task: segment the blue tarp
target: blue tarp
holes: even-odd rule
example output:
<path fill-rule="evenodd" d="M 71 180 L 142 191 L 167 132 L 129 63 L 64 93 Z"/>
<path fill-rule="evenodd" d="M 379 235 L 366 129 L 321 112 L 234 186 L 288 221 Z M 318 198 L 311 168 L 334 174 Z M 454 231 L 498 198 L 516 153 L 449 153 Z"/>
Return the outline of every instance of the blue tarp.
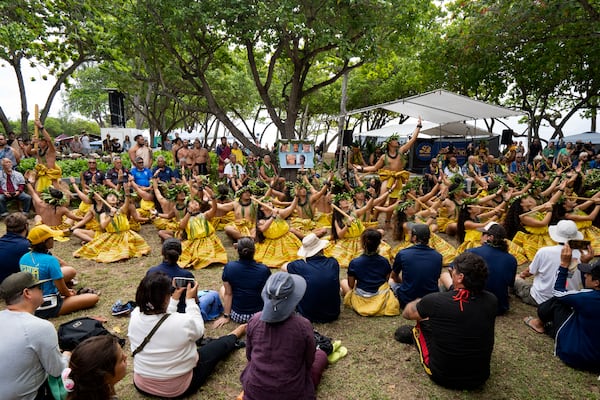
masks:
<path fill-rule="evenodd" d="M 570 142 L 574 143 L 579 141 L 586 143 L 590 142 L 595 145 L 600 145 L 600 132 L 584 132 L 584 133 L 573 135 L 563 137 L 565 143 Z"/>

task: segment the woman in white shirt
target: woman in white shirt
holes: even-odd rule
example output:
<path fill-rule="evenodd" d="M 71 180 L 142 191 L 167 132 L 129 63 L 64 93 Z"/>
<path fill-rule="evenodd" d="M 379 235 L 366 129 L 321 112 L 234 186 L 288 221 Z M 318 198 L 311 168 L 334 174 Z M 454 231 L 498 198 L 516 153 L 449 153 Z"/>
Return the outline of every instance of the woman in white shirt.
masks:
<path fill-rule="evenodd" d="M 176 287 L 171 295 L 173 284 L 168 276 L 162 273 L 148 274 L 140 283 L 136 293 L 136 301 L 138 305 L 131 314 L 128 335 L 133 353 L 134 377 L 134 386 L 143 394 L 157 396 L 163 398 L 186 397 L 196 392 L 212 372 L 218 362 L 224 358 L 235 349 L 241 347 L 238 339 L 245 333 L 246 325 L 240 325 L 233 332 L 198 348 L 196 342 L 204 335 L 204 324 L 199 308 L 196 303 L 198 285 L 196 281 L 188 283 L 186 287 Z M 177 304 L 185 291 L 186 313 L 177 313 Z M 160 320 L 164 321 L 155 331 L 154 335 L 149 335 Z M 150 336 L 145 346 L 141 344 Z"/>

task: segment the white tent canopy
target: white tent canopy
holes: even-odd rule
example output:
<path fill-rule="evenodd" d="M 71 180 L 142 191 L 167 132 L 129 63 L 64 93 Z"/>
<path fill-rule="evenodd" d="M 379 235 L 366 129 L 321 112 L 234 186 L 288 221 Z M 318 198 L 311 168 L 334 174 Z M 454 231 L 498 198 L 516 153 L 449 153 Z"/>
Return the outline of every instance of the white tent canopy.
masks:
<path fill-rule="evenodd" d="M 421 116 L 422 120 L 440 124 L 444 124 L 469 120 L 475 120 L 487 118 L 498 118 L 521 115 L 522 113 L 503 107 L 490 104 L 444 90 L 439 89 L 434 91 L 379 105 L 378 107 L 413 117 Z"/>
<path fill-rule="evenodd" d="M 423 127 L 418 137 L 424 138 L 431 137 L 463 137 L 480 138 L 493 136 L 493 134 L 483 129 L 478 128 L 474 125 L 462 122 L 458 122 L 439 125 L 434 123 L 423 121 L 422 123 Z M 396 124 L 382 127 L 383 128 L 362 132 L 354 133 L 354 136 L 369 137 L 388 137 L 395 134 L 401 137 L 406 137 L 412 134 L 415 128 L 415 124 L 406 123 L 401 125 Z"/>

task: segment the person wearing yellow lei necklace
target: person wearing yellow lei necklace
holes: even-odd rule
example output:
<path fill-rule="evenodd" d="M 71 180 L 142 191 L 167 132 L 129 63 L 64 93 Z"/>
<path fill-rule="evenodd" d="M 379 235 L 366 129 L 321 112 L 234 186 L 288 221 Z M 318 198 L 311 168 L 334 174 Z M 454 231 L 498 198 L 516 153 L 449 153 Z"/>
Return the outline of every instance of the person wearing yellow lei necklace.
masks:
<path fill-rule="evenodd" d="M 52 138 L 42 124 L 40 120 L 35 120 L 35 124 L 42 132 L 43 138 L 33 138 L 33 148 L 30 149 L 30 155 L 34 155 L 36 157 L 37 161 L 35 168 L 37 175 L 37 179 L 35 187 L 38 192 L 40 192 L 52 185 L 54 185 L 61 179 L 62 171 L 60 167 L 56 163 L 56 149 Z"/>
<path fill-rule="evenodd" d="M 185 231 L 185 239 L 182 243 L 182 253 L 179 259 L 178 264 L 183 268 L 188 268 L 201 269 L 215 263 L 226 264 L 228 260 L 226 251 L 213 226 L 209 221 L 214 214 L 217 208 L 216 196 L 215 196 L 204 187 L 201 195 L 210 198 L 210 208 L 202 213 L 202 206 L 197 199 L 192 199 L 188 202 L 186 214 L 180 222 L 179 228 Z"/>
<path fill-rule="evenodd" d="M 295 196 L 291 204 L 283 209 L 276 209 L 267 197 L 260 202 L 256 217 L 256 242 L 255 260 L 272 268 L 278 268 L 288 262 L 296 260 L 298 249 L 302 246 L 302 242 L 290 231 L 288 223 L 284 220 L 293 212 L 297 205 L 299 196 Z"/>
<path fill-rule="evenodd" d="M 126 183 L 125 190 L 125 201 L 119 208 L 119 194 L 113 190 L 109 191 L 106 197 L 106 209 L 100 215 L 100 225 L 105 231 L 73 253 L 73 257 L 80 257 L 103 263 L 109 263 L 150 254 L 150 248 L 142 236 L 130 229 L 128 215 L 130 210 L 129 205 L 131 195 L 129 191 L 130 185 Z"/>

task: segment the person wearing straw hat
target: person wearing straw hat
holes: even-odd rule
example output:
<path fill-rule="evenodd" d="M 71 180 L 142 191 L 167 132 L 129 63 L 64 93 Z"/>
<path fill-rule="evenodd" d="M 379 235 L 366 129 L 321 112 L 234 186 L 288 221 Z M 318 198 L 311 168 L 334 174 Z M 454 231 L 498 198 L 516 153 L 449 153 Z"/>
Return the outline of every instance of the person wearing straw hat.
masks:
<path fill-rule="evenodd" d="M 248 363 L 240 377 L 244 393 L 241 398 L 245 400 L 298 399 L 316 399 L 315 389 L 328 362 L 325 352 L 316 348 L 312 324 L 305 318 L 295 312 L 296 307 L 305 294 L 307 283 L 300 275 L 279 272 L 270 276 L 261 292 L 264 303 L 263 310 L 252 317 L 248 323 L 246 337 L 246 351 Z"/>
<path fill-rule="evenodd" d="M 67 282 L 72 281 L 77 272 L 71 267 L 61 267 L 59 260 L 49 252 L 54 246 L 54 239 L 60 233 L 43 224 L 34 227 L 29 231 L 28 238 L 31 243 L 31 251 L 22 256 L 19 263 L 21 271 L 28 272 L 39 279 L 45 280 L 42 286 L 45 301 L 43 307 L 35 311 L 35 315 L 45 319 L 68 314 L 80 310 L 94 307 L 99 300 L 99 296 L 93 291 L 78 295 L 74 290 L 67 287 Z"/>
<path fill-rule="evenodd" d="M 563 246 L 571 240 L 583 240 L 583 234 L 579 232 L 574 221 L 568 220 L 561 220 L 555 225 L 549 226 L 548 232 L 552 240 L 557 243 L 556 245 L 543 247 L 538 250 L 530 265 L 515 278 L 515 293 L 524 303 L 537 306 L 553 297 L 553 287 L 557 271 L 560 264 L 560 257 Z M 593 251 L 590 246 L 587 252 L 582 252 L 573 249 L 570 270 L 575 273 L 577 263 L 588 263 L 593 257 Z M 580 274 L 571 274 L 572 276 L 567 280 L 570 290 L 577 290 L 582 288 L 582 282 Z M 533 283 L 528 283 L 525 279 L 534 275 Z"/>
<path fill-rule="evenodd" d="M 329 241 L 319 239 L 316 234 L 312 233 L 302 239 L 302 246 L 297 253 L 302 259 L 291 262 L 281 268 L 284 271 L 302 276 L 306 280 L 307 287 L 305 295 L 299 303 L 297 308 L 299 313 L 314 323 L 325 323 L 335 321 L 340 315 L 340 297 L 339 264 L 335 258 L 324 256 L 323 249 L 328 245 Z"/>
<path fill-rule="evenodd" d="M 47 382 L 49 376 L 60 377 L 62 371 L 68 364 L 67 352 L 63 358 L 59 350 L 58 340 L 55 328 L 50 322 L 37 318 L 32 314 L 44 303 L 42 287 L 44 283 L 49 283 L 50 279 L 38 280 L 29 272 L 16 272 L 7 277 L 0 285 L 0 297 L 6 302 L 6 309 L 0 311 L 0 322 L 2 326 L 0 333 L 0 343 L 2 343 L 2 356 L 0 360 L 0 399 L 25 399 L 52 398 Z"/>

